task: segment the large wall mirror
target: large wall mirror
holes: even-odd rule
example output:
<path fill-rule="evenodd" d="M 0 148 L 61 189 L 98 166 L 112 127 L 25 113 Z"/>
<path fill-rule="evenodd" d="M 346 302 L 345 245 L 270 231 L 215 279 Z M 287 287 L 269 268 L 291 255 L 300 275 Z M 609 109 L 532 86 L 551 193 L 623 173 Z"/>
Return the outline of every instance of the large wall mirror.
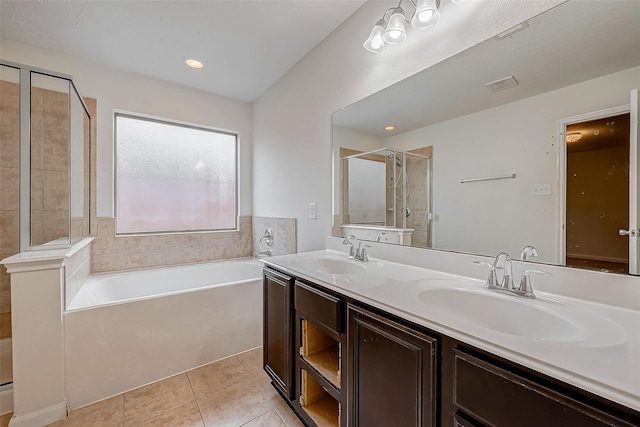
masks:
<path fill-rule="evenodd" d="M 355 235 L 362 239 L 491 256 L 503 251 L 532 261 L 611 272 L 637 274 L 637 198 L 629 195 L 637 188 L 638 172 L 631 155 L 637 152 L 632 139 L 637 138 L 637 90 L 640 86 L 640 1 L 579 1 L 571 0 L 333 114 L 333 236 Z"/>

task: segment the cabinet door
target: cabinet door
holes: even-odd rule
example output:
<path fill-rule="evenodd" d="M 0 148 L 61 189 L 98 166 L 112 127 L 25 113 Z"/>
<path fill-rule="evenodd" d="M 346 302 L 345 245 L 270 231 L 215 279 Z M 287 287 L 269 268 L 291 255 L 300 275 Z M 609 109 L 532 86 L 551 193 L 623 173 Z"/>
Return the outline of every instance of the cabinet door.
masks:
<path fill-rule="evenodd" d="M 263 341 L 264 369 L 272 379 L 274 384 L 288 400 L 293 400 L 293 391 L 292 380 L 293 376 L 292 311 L 292 292 L 293 280 L 289 277 L 269 270 L 265 270 L 263 281 L 264 303 Z"/>
<path fill-rule="evenodd" d="M 385 318 L 349 304 L 348 309 L 349 326 L 347 339 L 350 345 L 348 353 L 349 373 L 349 425 L 366 427 L 385 426 L 435 426 L 436 412 L 435 408 L 436 366 L 436 340 L 421 333 Z"/>

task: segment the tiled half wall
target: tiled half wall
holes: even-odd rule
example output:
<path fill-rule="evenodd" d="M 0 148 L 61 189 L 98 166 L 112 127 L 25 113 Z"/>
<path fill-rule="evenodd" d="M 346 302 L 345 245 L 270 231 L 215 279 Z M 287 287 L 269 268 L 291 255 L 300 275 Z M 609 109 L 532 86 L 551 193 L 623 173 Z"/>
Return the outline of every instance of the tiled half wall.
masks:
<path fill-rule="evenodd" d="M 292 254 L 297 252 L 296 218 L 261 217 L 253 216 L 253 253 L 271 251 L 272 255 L 277 255 Z M 260 243 L 260 238 L 264 235 L 266 228 L 271 228 L 273 235 L 273 241 L 270 247 L 264 241 Z"/>
<path fill-rule="evenodd" d="M 92 273 L 184 264 L 252 256 L 252 216 L 239 216 L 239 231 L 228 231 L 179 234 L 167 234 L 136 236 L 115 236 L 115 218 L 101 217 L 97 218 L 97 230 L 94 230 L 95 236 L 91 249 L 91 271 Z"/>

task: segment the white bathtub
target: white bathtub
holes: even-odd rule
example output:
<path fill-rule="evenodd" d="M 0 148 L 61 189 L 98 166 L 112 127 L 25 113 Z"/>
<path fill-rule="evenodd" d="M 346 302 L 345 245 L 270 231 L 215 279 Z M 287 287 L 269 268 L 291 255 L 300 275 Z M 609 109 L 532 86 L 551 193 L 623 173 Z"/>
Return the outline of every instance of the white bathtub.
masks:
<path fill-rule="evenodd" d="M 74 409 L 143 385 L 258 346 L 262 345 L 262 292 L 261 277 L 262 263 L 252 259 L 242 259 L 184 266 L 92 275 L 71 302 L 64 316 L 65 344 L 65 381 L 69 408 Z"/>

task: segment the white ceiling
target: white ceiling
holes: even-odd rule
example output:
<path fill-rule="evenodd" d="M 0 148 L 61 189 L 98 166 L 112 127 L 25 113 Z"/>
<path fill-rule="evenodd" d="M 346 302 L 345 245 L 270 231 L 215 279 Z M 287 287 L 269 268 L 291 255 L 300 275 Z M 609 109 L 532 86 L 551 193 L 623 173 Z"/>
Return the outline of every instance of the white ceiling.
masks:
<path fill-rule="evenodd" d="M 221 95 L 250 102 L 258 97 L 365 2 L 365 0 L 229 0 L 112 1 L 60 0 L 54 1 L 0 0 L 0 36 L 5 39 L 33 45 Z M 181 60 L 187 56 L 195 57 L 206 63 L 202 70 L 189 69 Z"/>

